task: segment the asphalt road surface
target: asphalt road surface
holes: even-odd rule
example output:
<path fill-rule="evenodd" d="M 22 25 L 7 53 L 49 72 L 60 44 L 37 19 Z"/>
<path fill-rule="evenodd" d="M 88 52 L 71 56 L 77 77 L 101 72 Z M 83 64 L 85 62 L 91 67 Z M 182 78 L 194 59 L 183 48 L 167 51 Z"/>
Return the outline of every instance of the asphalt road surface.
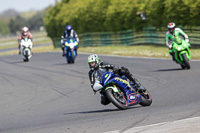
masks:
<path fill-rule="evenodd" d="M 133 106 L 124 111 L 118 110 L 114 105 L 110 104 L 106 106 L 100 104 L 100 93 L 94 94 L 89 84 L 88 72 L 89 68 L 87 62 L 88 54 L 79 54 L 74 64 L 67 64 L 66 59 L 62 57 L 60 52 L 48 53 L 34 54 L 29 62 L 23 62 L 21 56 L 17 55 L 0 57 L 0 133 L 93 133 L 97 133 L 114 131 L 125 132 L 134 127 L 145 126 L 153 124 L 179 120 L 196 117 L 200 116 L 200 61 L 191 61 L 191 70 L 182 70 L 179 65 L 167 59 L 133 58 L 130 57 L 108 56 L 99 55 L 101 59 L 120 66 L 125 65 L 134 75 L 149 91 L 153 99 L 152 105 L 148 107 L 142 107 L 139 105 Z"/>

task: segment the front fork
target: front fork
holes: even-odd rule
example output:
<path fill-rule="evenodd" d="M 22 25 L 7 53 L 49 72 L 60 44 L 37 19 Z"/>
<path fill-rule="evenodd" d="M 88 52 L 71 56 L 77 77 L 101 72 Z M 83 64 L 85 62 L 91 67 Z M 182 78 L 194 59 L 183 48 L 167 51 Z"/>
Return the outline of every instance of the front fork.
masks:
<path fill-rule="evenodd" d="M 182 53 L 183 55 L 185 53 L 188 59 L 190 60 L 191 59 L 190 52 L 191 51 L 187 50 L 189 52 L 183 51 L 178 54 L 176 54 L 177 58 L 179 57 L 180 59 L 181 64 L 183 61 Z"/>
<path fill-rule="evenodd" d="M 117 85 L 112 85 L 114 86 L 110 86 L 106 87 L 105 91 L 109 90 L 107 89 L 112 89 L 114 93 L 120 92 L 119 91 L 116 86 Z"/>

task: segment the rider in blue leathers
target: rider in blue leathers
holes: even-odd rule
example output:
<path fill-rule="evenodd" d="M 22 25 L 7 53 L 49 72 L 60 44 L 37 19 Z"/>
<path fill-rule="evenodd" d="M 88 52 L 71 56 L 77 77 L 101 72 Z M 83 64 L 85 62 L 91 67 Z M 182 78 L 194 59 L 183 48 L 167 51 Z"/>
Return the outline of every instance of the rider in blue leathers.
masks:
<path fill-rule="evenodd" d="M 65 44 L 65 38 L 71 37 L 75 38 L 77 43 L 79 43 L 79 39 L 77 33 L 73 30 L 71 25 L 67 25 L 65 30 L 62 36 L 61 37 L 62 50 L 63 52 L 62 56 L 65 56 L 64 48 Z M 76 55 L 77 53 L 77 48 L 76 50 Z M 78 49 L 78 46 L 77 47 Z"/>
<path fill-rule="evenodd" d="M 137 91 L 141 90 L 140 86 L 141 86 L 140 82 L 134 77 L 133 76 L 126 67 L 123 67 L 119 68 L 118 66 L 111 64 L 108 63 L 103 61 L 102 63 L 100 60 L 100 59 L 97 54 L 93 54 L 88 57 L 88 62 L 90 69 L 89 73 L 89 77 L 91 84 L 91 86 L 94 92 L 96 91 L 93 88 L 93 86 L 96 80 L 99 80 L 96 78 L 100 75 L 101 76 L 102 76 L 105 70 L 108 69 L 112 70 L 113 72 L 114 73 L 119 75 L 120 76 L 124 75 L 132 82 L 133 82 Z M 104 95 L 101 95 L 101 104 L 106 105 L 110 103 Z M 97 73 L 98 75 L 94 75 Z"/>

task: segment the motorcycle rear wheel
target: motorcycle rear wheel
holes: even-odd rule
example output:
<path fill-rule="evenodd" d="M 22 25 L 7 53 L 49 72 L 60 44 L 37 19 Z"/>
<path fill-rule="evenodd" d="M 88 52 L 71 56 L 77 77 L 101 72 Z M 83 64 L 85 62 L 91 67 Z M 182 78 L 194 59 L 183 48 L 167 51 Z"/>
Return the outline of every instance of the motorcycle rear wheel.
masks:
<path fill-rule="evenodd" d="M 116 95 L 118 95 L 114 93 L 112 89 L 108 89 L 107 91 L 106 89 L 106 96 L 110 102 L 111 102 L 118 108 L 122 110 L 124 110 L 128 109 L 128 105 L 127 100 L 125 96 L 125 94 L 123 94 L 123 99 L 119 99 Z M 124 103 L 119 101 L 123 101 L 124 99 Z"/>
<path fill-rule="evenodd" d="M 142 102 L 139 104 L 142 106 L 150 106 L 152 103 L 152 99 L 150 94 L 147 90 L 144 92 L 139 94 L 143 95 L 142 96 Z"/>
<path fill-rule="evenodd" d="M 185 69 L 185 66 L 181 64 L 181 68 L 184 69 Z"/>

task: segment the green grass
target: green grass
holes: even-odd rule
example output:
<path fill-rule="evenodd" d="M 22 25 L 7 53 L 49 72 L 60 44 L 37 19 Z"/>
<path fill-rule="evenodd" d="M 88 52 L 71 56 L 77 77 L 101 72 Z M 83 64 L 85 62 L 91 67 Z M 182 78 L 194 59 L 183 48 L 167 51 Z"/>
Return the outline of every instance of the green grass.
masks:
<path fill-rule="evenodd" d="M 33 47 L 32 51 L 34 52 L 32 53 L 39 53 L 50 52 L 55 51 L 59 51 L 62 49 L 56 49 L 52 46 L 54 45 L 49 45 L 51 46 L 45 46 L 37 47 Z M 17 55 L 19 51 L 18 49 L 14 50 L 4 52 L 0 52 L 0 56 L 7 55 Z"/>
<path fill-rule="evenodd" d="M 154 45 L 136 45 L 134 46 L 114 46 L 96 47 L 83 47 L 79 48 L 79 52 L 95 53 L 98 54 L 116 55 L 130 56 L 139 57 L 148 57 L 165 58 L 171 58 L 169 54 L 169 51 L 167 47 L 160 46 Z M 190 50 L 192 58 L 193 59 L 200 59 L 200 49 L 192 49 Z"/>
<path fill-rule="evenodd" d="M 117 55 L 127 56 L 142 57 L 147 57 L 166 58 L 171 58 L 169 54 L 169 51 L 167 47 L 159 45 L 142 45 L 126 46 L 122 45 L 124 46 L 112 46 L 92 47 L 80 47 L 78 50 L 78 52 L 94 53 L 98 54 Z M 0 55 L 5 55 L 18 54 L 18 50 L 16 47 L 18 46 L 17 41 L 17 36 L 13 37 L 7 38 L 0 38 L 0 49 L 11 48 L 16 48 L 16 50 L 9 51 L 5 52 L 1 52 Z M 52 40 L 48 37 L 46 32 L 33 32 L 33 37 L 34 45 L 38 45 L 47 43 L 51 43 L 52 44 Z M 51 44 L 51 46 L 47 46 L 33 47 L 33 51 L 34 53 L 38 53 L 54 51 L 61 51 L 60 47 L 55 49 Z M 191 51 L 191 55 L 192 59 L 199 59 L 200 61 L 200 49 L 190 49 Z M 12 42 L 15 44 L 9 45 L 1 46 L 1 44 L 3 45 L 5 43 L 9 43 Z"/>
<path fill-rule="evenodd" d="M 10 37 L 0 38 L 0 49 L 12 48 L 17 47 L 18 47 L 18 41 L 17 43 L 18 39 L 18 36 L 12 36 Z M 32 32 L 33 37 L 33 41 L 34 45 L 36 45 L 48 43 L 52 43 L 52 41 L 48 36 L 47 38 L 47 33 L 44 31 L 40 32 Z"/>
<path fill-rule="evenodd" d="M 146 57 L 165 58 L 171 58 L 167 47 L 150 45 L 138 45 L 134 46 L 113 46 L 95 47 L 80 47 L 78 50 L 78 52 L 94 53 L 98 54 L 115 55 L 129 56 L 140 57 Z M 33 53 L 41 53 L 45 52 L 60 51 L 61 53 L 61 49 L 59 48 L 54 48 L 53 45 L 51 45 L 49 46 L 33 47 Z M 192 59 L 195 59 L 200 60 L 200 49 L 191 49 L 191 53 Z M 18 49 L 14 50 L 5 52 L 1 52 L 0 55 L 9 55 L 18 54 Z"/>

